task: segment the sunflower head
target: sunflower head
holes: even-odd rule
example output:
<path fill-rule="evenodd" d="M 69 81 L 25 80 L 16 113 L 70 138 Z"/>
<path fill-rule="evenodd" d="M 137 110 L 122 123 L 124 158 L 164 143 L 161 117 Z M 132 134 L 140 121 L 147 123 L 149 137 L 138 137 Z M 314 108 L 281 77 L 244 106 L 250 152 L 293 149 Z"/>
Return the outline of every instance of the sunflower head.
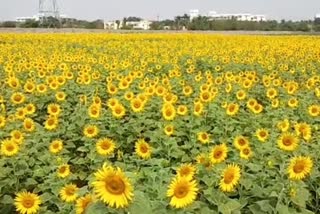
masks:
<path fill-rule="evenodd" d="M 33 214 L 38 212 L 40 208 L 41 200 L 39 196 L 37 194 L 24 191 L 17 193 L 15 198 L 14 200 L 14 204 L 16 208 L 17 212 L 27 214 Z"/>
<path fill-rule="evenodd" d="M 76 200 L 78 196 L 77 190 L 78 192 L 78 188 L 76 185 L 72 184 L 69 184 L 65 186 L 60 190 L 60 196 L 63 201 L 68 202 L 72 202 Z"/>
<path fill-rule="evenodd" d="M 144 159 L 149 159 L 151 155 L 152 149 L 150 145 L 143 139 L 140 139 L 136 142 L 135 147 L 135 151 L 138 156 Z"/>
<path fill-rule="evenodd" d="M 226 145 L 227 144 L 219 144 L 221 145 L 217 145 L 213 147 L 211 151 L 210 156 L 211 163 L 216 164 L 216 163 L 220 163 L 222 162 L 227 158 L 228 148 Z"/>
<path fill-rule="evenodd" d="M 280 149 L 287 151 L 293 151 L 298 147 L 299 139 L 294 135 L 290 133 L 284 133 L 280 135 L 278 139 L 278 145 Z"/>
<path fill-rule="evenodd" d="M 219 185 L 221 190 L 225 192 L 232 192 L 237 184 L 239 183 L 240 175 L 240 168 L 239 166 L 234 164 L 229 164 L 224 170 L 222 174 L 222 177 Z"/>
<path fill-rule="evenodd" d="M 197 184 L 195 180 L 191 180 L 185 177 L 175 177 L 169 186 L 168 190 L 167 191 L 167 197 L 171 197 L 170 204 L 173 207 L 178 208 L 182 208 L 187 206 L 191 204 L 196 198 L 198 190 Z"/>
<path fill-rule="evenodd" d="M 128 179 L 125 175 L 120 168 L 115 168 L 108 166 L 110 167 L 104 167 L 98 170 L 95 174 L 95 181 L 91 184 L 93 185 L 96 196 L 111 207 L 122 208 L 128 206 L 129 202 L 133 199 L 133 189 L 131 184 Z"/>
<path fill-rule="evenodd" d="M 113 140 L 109 138 L 103 138 L 99 139 L 96 143 L 96 149 L 98 153 L 98 154 L 103 155 L 108 155 L 113 154 L 113 153 L 115 149 L 115 144 Z"/>
<path fill-rule="evenodd" d="M 186 178 L 191 180 L 193 177 L 196 171 L 195 165 L 194 167 L 193 165 L 189 163 L 190 164 L 182 164 L 177 170 L 177 176 L 182 177 L 186 177 Z"/>
<path fill-rule="evenodd" d="M 305 178 L 309 175 L 311 171 L 313 166 L 313 162 L 311 158 L 309 157 L 302 156 L 298 156 L 291 159 L 288 169 L 289 178 L 293 180 L 301 180 Z"/>

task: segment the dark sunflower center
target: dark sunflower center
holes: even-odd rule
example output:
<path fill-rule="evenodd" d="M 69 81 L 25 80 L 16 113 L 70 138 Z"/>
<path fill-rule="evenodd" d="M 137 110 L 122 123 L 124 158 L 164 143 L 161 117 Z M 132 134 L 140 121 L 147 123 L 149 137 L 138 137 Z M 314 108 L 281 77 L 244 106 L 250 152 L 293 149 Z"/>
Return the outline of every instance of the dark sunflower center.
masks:
<path fill-rule="evenodd" d="M 174 195 L 175 197 L 181 199 L 179 198 L 183 198 L 188 194 L 189 190 L 188 186 L 184 185 L 179 185 L 181 186 L 176 187 L 174 191 Z"/>
<path fill-rule="evenodd" d="M 14 150 L 14 146 L 10 144 L 6 146 L 6 150 L 10 152 L 12 152 Z"/>
<path fill-rule="evenodd" d="M 75 189 L 73 188 L 70 188 L 66 189 L 65 193 L 66 191 L 66 195 L 70 196 L 74 195 L 75 191 Z"/>
<path fill-rule="evenodd" d="M 239 141 L 238 142 L 240 146 L 244 146 L 246 143 L 247 142 L 243 139 L 239 139 Z"/>
<path fill-rule="evenodd" d="M 182 176 L 186 176 L 190 174 L 191 170 L 187 167 L 185 167 L 181 169 L 180 173 Z"/>
<path fill-rule="evenodd" d="M 115 177 L 111 177 L 113 178 L 108 179 L 105 183 L 106 190 L 111 193 L 116 195 L 120 195 L 124 193 L 125 189 L 125 184 L 121 178 Z"/>
<path fill-rule="evenodd" d="M 224 176 L 224 183 L 229 184 L 234 180 L 234 173 L 230 172 L 226 172 Z"/>
<path fill-rule="evenodd" d="M 284 140 L 282 141 L 285 146 L 289 146 L 292 145 L 292 142 L 291 138 L 284 138 L 286 139 L 282 139 Z"/>
<path fill-rule="evenodd" d="M 261 130 L 260 135 L 263 139 L 264 136 L 265 138 L 267 134 L 265 133 L 267 132 L 262 131 Z"/>
<path fill-rule="evenodd" d="M 223 152 L 220 150 L 218 150 L 214 152 L 214 158 L 217 159 L 218 159 L 222 156 Z"/>
<path fill-rule="evenodd" d="M 165 113 L 166 113 L 167 116 L 171 116 L 172 115 L 172 111 L 169 109 L 167 109 Z"/>
<path fill-rule="evenodd" d="M 28 208 L 34 207 L 33 206 L 35 201 L 33 201 L 35 200 L 29 197 L 24 199 L 23 198 L 23 202 L 22 200 L 23 207 Z"/>
<path fill-rule="evenodd" d="M 67 167 L 66 166 L 62 166 L 61 168 L 60 166 L 59 173 L 64 173 L 66 171 Z"/>
<path fill-rule="evenodd" d="M 110 143 L 108 142 L 104 142 L 101 144 L 101 148 L 104 150 L 108 150 L 110 147 Z"/>
<path fill-rule="evenodd" d="M 294 165 L 293 170 L 295 173 L 300 173 L 304 170 L 305 166 L 303 162 L 298 162 Z"/>
<path fill-rule="evenodd" d="M 140 146 L 140 151 L 143 153 L 147 153 L 148 152 L 148 148 L 146 144 L 145 146 L 144 144 Z"/>

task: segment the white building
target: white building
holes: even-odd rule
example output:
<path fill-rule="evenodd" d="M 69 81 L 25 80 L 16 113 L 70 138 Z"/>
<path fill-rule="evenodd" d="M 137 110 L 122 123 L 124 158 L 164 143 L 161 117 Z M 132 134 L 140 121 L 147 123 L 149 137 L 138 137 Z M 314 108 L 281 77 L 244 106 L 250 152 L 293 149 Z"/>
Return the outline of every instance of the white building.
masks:
<path fill-rule="evenodd" d="M 142 20 L 140 21 L 127 21 L 126 24 L 128 26 L 132 26 L 134 30 L 135 29 L 148 30 L 150 29 L 150 26 L 152 22 L 151 22 L 147 20 Z"/>
<path fill-rule="evenodd" d="M 16 22 L 21 23 L 23 23 L 27 21 L 39 21 L 39 15 L 35 15 L 31 17 L 16 17 Z"/>
<path fill-rule="evenodd" d="M 232 13 L 228 14 L 218 13 L 215 11 L 209 11 L 207 15 L 206 16 L 212 20 L 228 20 L 247 21 L 257 21 L 257 22 L 261 21 L 265 21 L 267 20 L 265 15 L 258 15 L 247 13 Z M 190 14 L 190 20 L 191 20 L 199 16 L 200 15 L 199 10 L 190 10 L 189 16 Z"/>
<path fill-rule="evenodd" d="M 266 21 L 266 16 L 264 15 L 254 15 L 249 13 L 245 13 L 229 14 L 220 14 L 214 11 L 210 11 L 208 14 L 208 17 L 213 20 L 229 20 L 246 21 Z"/>
<path fill-rule="evenodd" d="M 198 9 L 194 9 L 189 11 L 190 20 L 191 20 L 199 16 L 200 14 Z"/>
<path fill-rule="evenodd" d="M 115 21 L 105 21 L 104 24 L 104 29 L 111 30 L 116 30 L 120 28 L 121 27 L 117 25 L 119 24 Z"/>
<path fill-rule="evenodd" d="M 126 22 L 126 26 L 130 26 L 133 28 L 131 29 L 140 30 L 149 30 L 152 22 L 148 20 L 142 20 L 140 21 L 128 21 Z M 121 21 L 118 23 L 115 21 L 105 21 L 104 24 L 104 29 L 112 30 L 116 30 L 121 29 L 124 25 L 123 21 Z"/>
<path fill-rule="evenodd" d="M 319 13 L 315 15 L 315 19 L 318 19 L 316 20 L 320 19 L 320 13 Z"/>

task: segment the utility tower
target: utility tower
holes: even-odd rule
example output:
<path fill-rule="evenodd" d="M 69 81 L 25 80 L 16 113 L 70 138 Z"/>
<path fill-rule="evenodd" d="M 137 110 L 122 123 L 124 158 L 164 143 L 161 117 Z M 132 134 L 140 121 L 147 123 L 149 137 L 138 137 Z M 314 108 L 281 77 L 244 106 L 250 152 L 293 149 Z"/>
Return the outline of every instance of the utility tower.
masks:
<path fill-rule="evenodd" d="M 60 15 L 57 0 L 39 0 L 39 19 L 40 23 L 49 22 L 51 21 L 49 20 L 53 20 L 53 18 L 59 21 L 60 19 Z M 50 23 L 49 24 L 50 26 Z"/>

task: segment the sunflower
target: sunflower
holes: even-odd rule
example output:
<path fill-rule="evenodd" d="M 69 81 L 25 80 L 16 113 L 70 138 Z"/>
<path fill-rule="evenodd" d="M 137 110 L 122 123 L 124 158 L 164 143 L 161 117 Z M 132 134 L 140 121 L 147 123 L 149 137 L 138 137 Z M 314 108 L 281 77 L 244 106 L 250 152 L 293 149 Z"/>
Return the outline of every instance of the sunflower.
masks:
<path fill-rule="evenodd" d="M 177 170 L 177 176 L 181 177 L 185 177 L 190 180 L 192 180 L 196 170 L 195 166 L 191 165 L 193 164 L 187 163 L 189 164 L 182 164 Z"/>
<path fill-rule="evenodd" d="M 34 104 L 30 103 L 28 104 L 24 107 L 24 109 L 26 114 L 31 115 L 29 114 L 34 114 L 36 110 L 36 108 Z"/>
<path fill-rule="evenodd" d="M 58 177 L 63 178 L 64 178 L 70 175 L 70 166 L 68 164 L 64 164 L 60 166 L 59 166 L 57 170 Z"/>
<path fill-rule="evenodd" d="M 188 110 L 187 106 L 183 105 L 179 105 L 177 108 L 177 114 L 181 115 L 182 116 L 186 115 L 188 111 Z"/>
<path fill-rule="evenodd" d="M 152 150 L 149 144 L 143 139 L 140 139 L 136 142 L 135 147 L 135 151 L 138 156 L 144 159 L 149 159 L 151 155 L 151 150 Z"/>
<path fill-rule="evenodd" d="M 162 114 L 164 119 L 167 120 L 172 120 L 174 119 L 176 115 L 176 111 L 173 105 L 169 104 L 165 104 L 162 109 Z"/>
<path fill-rule="evenodd" d="M 210 92 L 206 91 L 204 91 L 200 93 L 200 98 L 201 102 L 202 102 L 206 103 L 211 101 L 212 100 L 212 96 Z"/>
<path fill-rule="evenodd" d="M 59 102 L 65 101 L 66 97 L 66 96 L 65 92 L 61 91 L 60 91 L 56 93 L 55 96 L 56 100 Z"/>
<path fill-rule="evenodd" d="M 297 123 L 294 127 L 297 135 L 300 136 L 302 136 L 304 140 L 309 141 L 311 138 L 312 131 L 311 130 L 311 126 L 309 124 L 305 123 Z"/>
<path fill-rule="evenodd" d="M 210 160 L 207 156 L 206 154 L 202 153 L 196 156 L 196 161 L 197 163 L 202 165 L 208 168 L 212 165 L 211 164 Z"/>
<path fill-rule="evenodd" d="M 288 119 L 286 119 L 277 123 L 277 128 L 283 132 L 286 132 L 290 127 L 290 123 Z"/>
<path fill-rule="evenodd" d="M 130 103 L 131 107 L 134 112 L 139 112 L 143 111 L 144 107 L 144 101 L 143 103 L 140 99 L 136 98 L 133 98 Z"/>
<path fill-rule="evenodd" d="M 17 119 L 22 120 L 24 120 L 26 115 L 26 112 L 24 108 L 17 108 L 16 111 L 15 115 Z"/>
<path fill-rule="evenodd" d="M 88 113 L 89 117 L 94 118 L 96 119 L 100 117 L 100 106 L 96 104 L 92 104 L 88 109 Z"/>
<path fill-rule="evenodd" d="M 99 132 L 99 128 L 95 125 L 86 125 L 83 130 L 84 137 L 85 136 L 89 138 L 93 138 L 98 135 Z"/>
<path fill-rule="evenodd" d="M 15 210 L 21 214 L 34 214 L 38 212 L 40 208 L 41 200 L 39 196 L 37 194 L 28 192 L 27 191 L 23 191 L 18 193 L 17 193 L 15 198 L 14 200 L 14 204 L 16 208 L 17 209 Z"/>
<path fill-rule="evenodd" d="M 220 181 L 219 185 L 221 190 L 225 192 L 232 192 L 237 184 L 239 183 L 240 175 L 240 171 L 241 171 L 239 166 L 234 164 L 229 164 L 224 170 L 222 174 L 222 178 Z"/>
<path fill-rule="evenodd" d="M 301 156 L 297 156 L 299 157 L 295 157 L 290 160 L 290 164 L 288 168 L 288 170 L 289 178 L 293 180 L 301 180 L 308 176 L 309 175 L 311 171 L 313 166 L 313 162 L 311 158 L 309 157 Z"/>
<path fill-rule="evenodd" d="M 273 108 L 278 108 L 280 103 L 279 99 L 273 99 L 271 102 L 272 109 Z"/>
<path fill-rule="evenodd" d="M 315 117 L 320 115 L 320 105 L 312 105 L 308 107 L 308 112 L 310 116 Z"/>
<path fill-rule="evenodd" d="M 122 118 L 125 114 L 126 112 L 125 107 L 121 104 L 119 103 L 115 105 L 112 111 L 112 115 L 116 118 L 118 119 Z"/>
<path fill-rule="evenodd" d="M 240 152 L 240 157 L 247 160 L 248 159 L 253 155 L 251 154 L 253 154 L 251 149 L 248 145 L 247 147 L 241 149 Z"/>
<path fill-rule="evenodd" d="M 234 144 L 237 149 L 240 150 L 248 146 L 249 145 L 249 141 L 246 137 L 239 135 L 241 136 L 237 136 L 234 140 Z"/>
<path fill-rule="evenodd" d="M 278 95 L 278 91 L 274 88 L 269 88 L 266 93 L 266 94 L 269 99 L 273 99 Z"/>
<path fill-rule="evenodd" d="M 93 195 L 89 194 L 86 195 L 77 199 L 76 202 L 76 214 L 85 214 L 86 210 L 86 209 L 89 205 L 91 203 L 95 202 L 95 199 Z"/>
<path fill-rule="evenodd" d="M 164 128 L 164 131 L 167 136 L 171 136 L 173 134 L 174 130 L 174 126 L 172 124 L 168 124 L 170 125 L 166 125 Z"/>
<path fill-rule="evenodd" d="M 263 106 L 260 104 L 258 103 L 254 105 L 251 109 L 254 114 L 260 114 L 263 110 Z"/>
<path fill-rule="evenodd" d="M 36 87 L 34 83 L 35 82 L 29 81 L 27 81 L 24 85 L 24 91 L 29 92 L 27 93 L 32 93 L 35 89 Z"/>
<path fill-rule="evenodd" d="M 0 128 L 1 128 L 5 127 L 6 123 L 6 118 L 4 116 L 0 115 Z"/>
<path fill-rule="evenodd" d="M 18 130 L 14 130 L 10 132 L 11 140 L 19 145 L 23 143 L 22 142 L 24 141 L 24 136 L 22 132 Z"/>
<path fill-rule="evenodd" d="M 170 204 L 173 207 L 178 208 L 182 208 L 187 206 L 194 202 L 196 198 L 198 190 L 197 184 L 195 180 L 189 180 L 188 178 L 184 177 L 175 177 L 172 181 L 168 188 L 167 193 L 167 197 L 171 197 Z"/>
<path fill-rule="evenodd" d="M 55 116 L 59 116 L 61 112 L 61 108 L 60 105 L 53 103 L 51 104 L 49 104 L 47 108 L 47 111 L 49 115 Z"/>
<path fill-rule="evenodd" d="M 246 92 L 243 90 L 239 90 L 238 92 L 237 90 L 236 96 L 238 100 L 244 100 L 246 97 Z"/>
<path fill-rule="evenodd" d="M 296 108 L 297 107 L 299 102 L 297 98 L 292 98 L 288 100 L 288 106 L 291 108 Z"/>
<path fill-rule="evenodd" d="M 35 125 L 34 121 L 30 118 L 25 118 L 23 124 L 24 129 L 28 132 L 33 132 L 35 129 Z"/>
<path fill-rule="evenodd" d="M 194 112 L 193 110 L 194 114 L 194 115 L 199 116 L 201 115 L 204 109 L 204 107 L 202 103 L 201 102 L 198 102 L 194 103 Z"/>
<path fill-rule="evenodd" d="M 206 132 L 200 132 L 197 134 L 197 138 L 202 144 L 206 144 L 210 142 L 210 135 Z"/>
<path fill-rule="evenodd" d="M 268 130 L 262 128 L 257 130 L 256 131 L 256 135 L 258 139 L 260 142 L 264 142 L 268 139 L 269 135 L 269 134 Z"/>
<path fill-rule="evenodd" d="M 19 149 L 19 148 L 18 144 L 11 140 L 5 139 L 6 140 L 1 141 L 1 153 L 2 155 L 10 157 L 16 155 L 18 153 Z"/>
<path fill-rule="evenodd" d="M 239 105 L 234 103 L 231 103 L 227 105 L 226 111 L 227 115 L 232 116 L 236 115 L 238 113 L 239 109 Z"/>
<path fill-rule="evenodd" d="M 125 175 L 120 168 L 115 168 L 108 166 L 110 167 L 104 167 L 100 169 L 94 174 L 96 180 L 92 184 L 94 188 L 94 191 L 97 197 L 107 204 L 112 207 L 121 208 L 126 207 L 133 198 L 133 188 L 127 177 Z"/>
<path fill-rule="evenodd" d="M 66 202 L 72 202 L 76 200 L 78 196 L 77 191 L 78 191 L 78 187 L 76 185 L 72 184 L 67 184 L 69 185 L 64 186 L 60 191 L 59 193 L 62 200 Z"/>
<path fill-rule="evenodd" d="M 279 136 L 278 141 L 278 145 L 280 149 L 287 151 L 293 151 L 297 148 L 299 141 L 299 139 L 294 135 L 290 133 L 283 133 L 283 134 Z"/>
<path fill-rule="evenodd" d="M 60 152 L 63 148 L 63 142 L 60 140 L 56 140 L 52 141 L 49 147 L 50 152 L 54 154 L 56 154 Z"/>
<path fill-rule="evenodd" d="M 216 164 L 216 163 L 220 163 L 222 162 L 227 158 L 228 148 L 226 145 L 227 144 L 219 144 L 221 145 L 217 145 L 213 147 L 211 151 L 210 156 L 211 163 Z"/>
<path fill-rule="evenodd" d="M 113 153 L 115 149 L 115 144 L 113 140 L 109 138 L 103 138 L 99 139 L 96 143 L 96 149 L 98 153 L 98 154 L 103 155 L 109 155 Z"/>
<path fill-rule="evenodd" d="M 24 95 L 25 94 L 23 94 L 19 92 L 16 92 L 12 94 L 10 100 L 11 98 L 11 102 L 16 105 L 18 104 L 22 104 L 25 100 L 26 99 Z"/>
<path fill-rule="evenodd" d="M 58 125 L 59 122 L 57 117 L 55 116 L 49 116 L 46 120 L 44 124 L 45 125 L 45 129 L 50 130 L 50 131 L 56 129 Z"/>

